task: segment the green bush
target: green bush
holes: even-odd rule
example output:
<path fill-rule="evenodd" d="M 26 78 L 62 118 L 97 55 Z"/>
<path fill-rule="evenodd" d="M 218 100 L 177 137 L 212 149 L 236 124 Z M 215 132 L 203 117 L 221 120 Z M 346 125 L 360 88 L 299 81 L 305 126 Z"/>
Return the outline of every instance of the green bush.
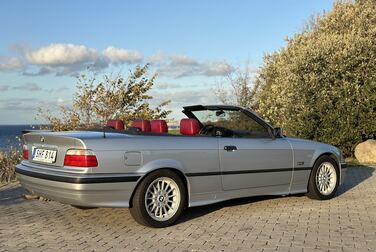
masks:
<path fill-rule="evenodd" d="M 15 172 L 15 168 L 16 164 L 20 163 L 22 159 L 22 152 L 19 150 L 13 148 L 6 152 L 0 152 L 0 183 L 8 183 L 16 180 Z"/>
<path fill-rule="evenodd" d="M 346 156 L 350 156 L 356 144 L 362 140 L 362 134 L 368 135 L 376 133 L 376 4 L 373 0 L 336 2 L 332 10 L 311 20 L 305 29 L 287 41 L 287 45 L 271 55 L 265 56 L 263 65 L 256 79 L 256 101 L 253 107 L 257 112 L 268 119 L 274 124 L 283 127 L 287 134 L 300 137 L 326 142 L 340 147 Z"/>

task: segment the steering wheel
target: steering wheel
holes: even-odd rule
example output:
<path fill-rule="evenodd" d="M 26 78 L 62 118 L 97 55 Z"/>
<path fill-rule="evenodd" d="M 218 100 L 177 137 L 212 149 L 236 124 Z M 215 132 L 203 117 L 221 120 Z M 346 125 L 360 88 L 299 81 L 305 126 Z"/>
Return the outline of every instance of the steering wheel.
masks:
<path fill-rule="evenodd" d="M 201 129 L 199 132 L 200 135 L 207 135 L 209 133 L 213 134 L 213 131 L 214 133 L 216 127 L 215 126 L 211 124 L 208 124 L 206 125 L 202 128 Z"/>

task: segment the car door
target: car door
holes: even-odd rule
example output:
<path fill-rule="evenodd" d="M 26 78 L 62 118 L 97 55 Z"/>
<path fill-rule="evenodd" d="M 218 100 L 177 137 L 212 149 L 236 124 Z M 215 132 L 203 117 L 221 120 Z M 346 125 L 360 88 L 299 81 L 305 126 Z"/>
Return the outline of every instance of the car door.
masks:
<path fill-rule="evenodd" d="M 272 139 L 271 137 L 249 138 L 242 138 L 224 137 L 219 139 L 220 167 L 221 169 L 223 190 L 231 190 L 251 188 L 271 187 L 271 190 L 289 190 L 292 175 L 293 161 L 293 155 L 291 147 L 287 140 L 280 138 Z"/>

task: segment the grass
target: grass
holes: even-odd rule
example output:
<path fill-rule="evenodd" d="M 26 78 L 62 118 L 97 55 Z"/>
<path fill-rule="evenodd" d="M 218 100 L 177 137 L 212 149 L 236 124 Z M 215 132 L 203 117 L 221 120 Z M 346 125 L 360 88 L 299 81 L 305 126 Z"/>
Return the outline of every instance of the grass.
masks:
<path fill-rule="evenodd" d="M 348 166 L 362 166 L 357 159 L 353 157 L 348 157 L 350 158 L 346 158 L 346 162 Z"/>

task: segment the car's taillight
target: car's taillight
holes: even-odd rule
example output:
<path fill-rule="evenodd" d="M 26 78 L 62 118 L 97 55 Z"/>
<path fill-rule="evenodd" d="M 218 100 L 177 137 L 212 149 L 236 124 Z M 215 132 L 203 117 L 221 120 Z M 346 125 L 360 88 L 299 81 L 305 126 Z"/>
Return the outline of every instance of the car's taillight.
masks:
<path fill-rule="evenodd" d="M 27 145 L 23 145 L 23 158 L 24 160 L 28 160 L 28 149 Z"/>
<path fill-rule="evenodd" d="M 64 166 L 86 167 L 94 167 L 98 166 L 98 164 L 96 156 L 93 151 L 89 150 L 68 150 L 65 156 L 64 161 Z"/>

